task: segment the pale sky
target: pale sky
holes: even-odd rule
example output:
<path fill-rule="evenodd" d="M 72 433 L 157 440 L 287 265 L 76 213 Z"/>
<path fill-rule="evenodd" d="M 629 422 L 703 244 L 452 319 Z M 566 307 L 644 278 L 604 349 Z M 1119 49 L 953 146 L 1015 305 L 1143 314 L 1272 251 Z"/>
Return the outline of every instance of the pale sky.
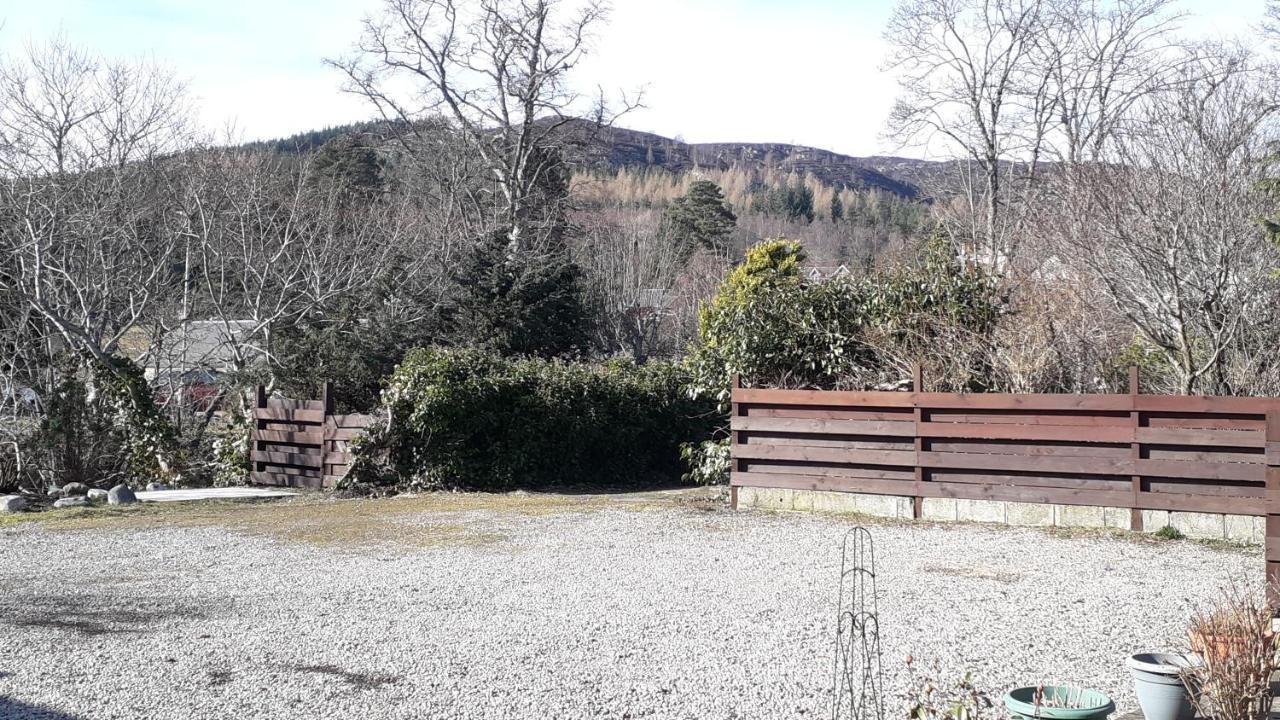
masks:
<path fill-rule="evenodd" d="M 809 145 L 854 155 L 889 154 L 919 155 L 883 139 L 884 124 L 897 86 L 880 68 L 886 50 L 880 34 L 893 6 L 892 0 L 615 0 L 611 23 L 600 31 L 593 55 L 577 75 L 584 88 L 629 89 L 646 86 L 645 107 L 619 124 L 695 142 L 782 142 Z M 30 40 L 40 41 L 61 30 L 72 42 L 111 57 L 149 56 L 173 68 L 193 91 L 204 126 L 218 131 L 231 123 L 244 140 L 272 138 L 372 117 L 363 100 L 340 93 L 341 78 L 321 60 L 345 53 L 358 36 L 361 16 L 378 8 L 376 0 L 0 0 L 0 49 L 8 55 Z M 1263 14 L 1264 0 L 1188 0 L 1181 6 L 1193 15 L 1186 28 L 1196 34 L 1247 36 Z"/>

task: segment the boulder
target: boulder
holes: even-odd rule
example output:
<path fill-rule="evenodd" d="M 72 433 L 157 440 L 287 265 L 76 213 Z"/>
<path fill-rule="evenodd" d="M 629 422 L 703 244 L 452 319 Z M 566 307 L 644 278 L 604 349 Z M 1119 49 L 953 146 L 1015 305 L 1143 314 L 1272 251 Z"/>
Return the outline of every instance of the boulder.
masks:
<path fill-rule="evenodd" d="M 134 492 L 126 485 L 120 484 L 110 489 L 107 493 L 107 500 L 110 505 L 123 505 L 132 504 L 137 502 L 137 498 Z"/>
<path fill-rule="evenodd" d="M 146 485 L 146 491 L 163 491 L 171 489 L 166 485 L 162 483 L 155 482 L 151 482 Z"/>
<path fill-rule="evenodd" d="M 56 509 L 78 507 L 83 507 L 88 505 L 88 501 L 83 497 L 78 496 L 74 497 L 66 497 L 56 500 L 52 506 Z"/>
<path fill-rule="evenodd" d="M 57 487 L 50 487 L 46 493 L 49 498 L 55 499 L 63 497 L 63 492 L 61 488 Z"/>
<path fill-rule="evenodd" d="M 63 497 L 81 497 L 86 495 L 89 491 L 89 487 L 83 483 L 74 482 L 64 485 L 61 489 Z"/>
<path fill-rule="evenodd" d="M 89 490 L 86 497 L 91 504 L 102 504 L 108 502 L 108 492 L 105 490 L 95 488 Z"/>
<path fill-rule="evenodd" d="M 27 501 L 23 497 L 15 495 L 5 495 L 0 497 L 0 512 L 19 512 L 27 509 Z"/>

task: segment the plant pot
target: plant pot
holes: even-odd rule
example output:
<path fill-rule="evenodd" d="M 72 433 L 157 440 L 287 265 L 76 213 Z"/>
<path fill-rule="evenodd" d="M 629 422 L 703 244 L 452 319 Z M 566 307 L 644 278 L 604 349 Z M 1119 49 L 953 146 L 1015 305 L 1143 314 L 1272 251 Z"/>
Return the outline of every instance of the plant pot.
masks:
<path fill-rule="evenodd" d="M 1015 689 L 1005 694 L 1003 701 L 1012 716 L 1018 720 L 1104 720 L 1115 711 L 1115 703 L 1103 693 L 1094 690 L 1061 686 L 1032 686 Z M 1060 699 L 1072 699 L 1078 707 L 1049 707 Z M 1043 691 L 1044 704 L 1037 704 L 1036 699 L 1038 689 Z"/>
<path fill-rule="evenodd" d="M 1198 665 L 1198 659 L 1182 655 L 1158 653 L 1143 653 L 1130 656 L 1126 664 L 1134 678 L 1136 693 L 1139 705 L 1146 720 L 1192 720 L 1195 715 L 1191 694 L 1186 685 L 1184 674 Z"/>

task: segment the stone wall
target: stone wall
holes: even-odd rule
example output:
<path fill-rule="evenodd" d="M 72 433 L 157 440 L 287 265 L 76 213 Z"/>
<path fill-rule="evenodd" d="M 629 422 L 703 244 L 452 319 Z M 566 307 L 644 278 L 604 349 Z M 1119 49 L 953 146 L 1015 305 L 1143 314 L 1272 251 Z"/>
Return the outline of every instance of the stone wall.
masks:
<path fill-rule="evenodd" d="M 1119 508 L 1021 503 L 998 501 L 925 498 L 922 507 L 922 520 L 949 522 L 961 521 L 997 523 L 1022 526 L 1104 528 L 1128 530 L 1130 525 L 1130 509 Z M 908 520 L 913 518 L 913 500 L 909 497 L 823 491 L 738 487 L 738 506 L 775 510 L 833 513 L 853 513 Z M 1170 526 L 1193 538 L 1262 544 L 1265 534 L 1265 517 L 1145 510 L 1143 514 L 1144 529 L 1149 532 Z"/>

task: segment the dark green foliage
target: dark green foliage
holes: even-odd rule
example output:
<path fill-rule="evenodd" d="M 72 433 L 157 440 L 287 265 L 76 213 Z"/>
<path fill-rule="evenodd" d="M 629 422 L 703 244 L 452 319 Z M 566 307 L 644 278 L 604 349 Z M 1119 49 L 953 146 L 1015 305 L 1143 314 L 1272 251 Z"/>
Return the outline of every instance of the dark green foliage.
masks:
<path fill-rule="evenodd" d="M 429 319 L 410 323 L 400 321 L 376 310 L 361 318 L 357 308 L 347 307 L 307 324 L 283 329 L 274 338 L 276 367 L 273 372 L 277 388 L 288 398 L 316 397 L 324 382 L 332 382 L 334 406 L 338 413 L 367 413 L 377 406 L 383 382 L 410 349 L 438 340 L 436 324 Z"/>
<path fill-rule="evenodd" d="M 709 404 L 689 399 L 684 389 L 687 378 L 679 368 L 665 363 L 585 365 L 553 360 L 511 359 L 478 350 L 421 349 L 411 352 L 389 380 L 382 415 L 391 421 L 372 429 L 360 447 L 352 482 L 408 488 L 458 488 L 496 490 L 584 485 L 616 486 L 674 479 L 680 472 L 678 445 L 707 435 L 713 420 Z"/>
<path fill-rule="evenodd" d="M 1167 525 L 1152 533 L 1152 536 L 1161 540 L 1175 541 L 1185 539 L 1185 534 L 1176 528 Z"/>
<path fill-rule="evenodd" d="M 324 143 L 314 155 L 312 166 L 315 177 L 335 183 L 344 189 L 361 197 L 370 198 L 380 193 L 383 185 L 383 162 L 374 145 L 365 134 L 347 133 L 335 137 Z"/>
<path fill-rule="evenodd" d="M 285 154 L 300 154 L 316 150 L 334 139 L 347 135 L 368 132 L 380 124 L 379 122 L 362 122 L 319 129 L 300 133 L 284 138 L 246 143 L 242 147 L 247 150 L 265 150 Z"/>
<path fill-rule="evenodd" d="M 701 248 L 714 250 L 720 248 L 723 240 L 735 229 L 737 218 L 726 202 L 719 186 L 710 181 L 700 180 L 691 183 L 686 194 L 672 203 L 664 213 L 664 220 L 668 233 L 689 252 Z"/>
<path fill-rule="evenodd" d="M 109 363 L 65 361 L 58 386 L 47 400 L 46 411 L 38 429 L 25 440 L 24 452 L 41 476 L 54 483 L 80 482 L 93 486 L 106 486 L 123 481 L 177 481 L 185 468 L 174 428 L 156 406 L 152 392 L 140 368 L 129 360 L 112 357 Z"/>
<path fill-rule="evenodd" d="M 73 366 L 67 368 L 55 389 L 47 398 L 44 416 L 36 432 L 26 440 L 24 451 L 28 458 L 50 482 L 60 485 L 68 482 L 97 483 L 99 478 L 123 477 L 127 470 L 125 459 L 119 452 L 119 443 L 112 430 L 109 415 L 100 403 L 88 401 L 88 389 L 83 381 L 76 376 Z"/>
<path fill-rule="evenodd" d="M 829 219 L 833 222 L 840 222 L 844 217 L 844 208 L 839 189 L 832 196 L 829 212 Z"/>
<path fill-rule="evenodd" d="M 969 361 L 956 338 L 980 338 L 992 330 L 1002 308 L 992 279 L 980 271 L 962 268 L 939 237 L 928 241 L 917 264 L 875 272 L 860 279 L 843 278 L 813 283 L 805 282 L 802 270 L 804 255 L 798 242 L 779 240 L 766 241 L 750 249 L 744 262 L 727 277 L 716 297 L 700 313 L 699 335 L 687 358 L 694 393 L 717 403 L 721 412 L 727 412 L 731 379 L 737 373 L 746 385 L 833 388 L 865 388 L 900 379 L 903 361 L 939 352 L 939 345 Z M 700 482 L 724 482 L 727 474 L 722 439 L 686 448 L 692 478 Z M 982 367 L 964 366 L 955 374 L 968 390 L 985 378 Z"/>
<path fill-rule="evenodd" d="M 981 271 L 965 269 L 957 262 L 942 238 L 928 240 L 917 263 L 873 272 L 866 277 L 837 279 L 814 283 L 804 282 L 801 270 L 804 254 L 798 243 L 776 240 L 763 242 L 749 250 L 745 262 L 728 277 L 714 300 L 700 314 L 699 338 L 688 357 L 701 390 L 723 400 L 733 373 L 741 374 L 746 382 L 827 388 L 863 386 L 881 381 L 897 369 L 885 364 L 884 349 L 907 354 L 930 352 L 940 333 L 957 327 L 977 337 L 991 332 L 1002 308 L 993 279 Z"/>
<path fill-rule="evenodd" d="M 588 344 L 588 314 L 584 303 L 580 270 L 563 247 L 514 254 L 510 251 L 508 234 L 495 232 L 477 242 L 470 255 L 461 262 L 454 279 L 460 293 L 453 319 L 458 342 L 491 349 L 506 355 L 529 355 L 551 357 L 580 354 Z"/>
<path fill-rule="evenodd" d="M 794 221 L 801 220 L 811 223 L 815 217 L 813 191 L 805 185 L 786 185 L 771 188 L 762 194 L 757 196 L 753 202 L 753 210 L 769 215 L 783 217 Z"/>

